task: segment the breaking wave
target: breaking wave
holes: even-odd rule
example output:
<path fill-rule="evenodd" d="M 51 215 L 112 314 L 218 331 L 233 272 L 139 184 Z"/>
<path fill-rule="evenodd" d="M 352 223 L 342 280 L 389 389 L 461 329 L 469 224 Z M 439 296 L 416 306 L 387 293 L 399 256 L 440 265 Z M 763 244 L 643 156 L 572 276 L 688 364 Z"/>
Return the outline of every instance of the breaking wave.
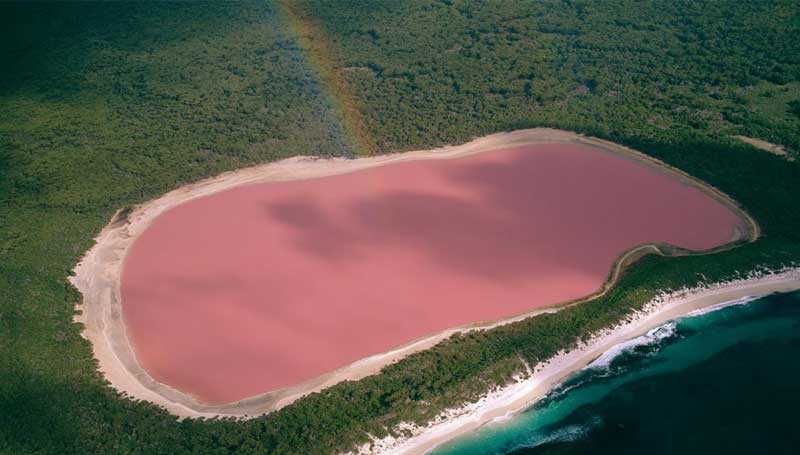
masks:
<path fill-rule="evenodd" d="M 656 345 L 672 337 L 676 334 L 677 322 L 673 321 L 648 331 L 648 333 L 616 345 L 605 352 L 586 367 L 586 369 L 608 369 L 615 358 L 625 353 L 630 352 L 638 347 L 652 345 Z"/>
<path fill-rule="evenodd" d="M 687 313 L 685 317 L 694 317 L 703 315 L 729 307 L 734 306 L 745 305 L 759 298 L 755 297 L 747 296 L 742 298 L 726 302 L 721 303 Z"/>

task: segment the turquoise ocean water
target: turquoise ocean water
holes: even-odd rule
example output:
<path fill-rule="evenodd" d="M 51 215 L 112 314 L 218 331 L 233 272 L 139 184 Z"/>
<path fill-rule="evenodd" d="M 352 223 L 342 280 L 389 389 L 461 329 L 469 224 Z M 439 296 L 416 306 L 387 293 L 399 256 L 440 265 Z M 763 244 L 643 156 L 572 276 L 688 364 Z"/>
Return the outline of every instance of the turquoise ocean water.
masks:
<path fill-rule="evenodd" d="M 766 297 L 683 318 L 666 324 L 611 351 L 552 391 L 545 398 L 529 409 L 504 422 L 493 423 L 437 449 L 434 455 L 633 454 L 800 454 L 800 292 Z"/>

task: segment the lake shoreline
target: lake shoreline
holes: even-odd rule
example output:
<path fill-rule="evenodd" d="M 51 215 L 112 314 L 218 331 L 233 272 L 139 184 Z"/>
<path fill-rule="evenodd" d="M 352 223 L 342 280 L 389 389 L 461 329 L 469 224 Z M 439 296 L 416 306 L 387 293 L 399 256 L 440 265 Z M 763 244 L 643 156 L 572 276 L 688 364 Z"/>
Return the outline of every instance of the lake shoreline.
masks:
<path fill-rule="evenodd" d="M 121 209 L 95 239 L 96 243 L 83 257 L 70 280 L 83 296 L 75 321 L 84 324 L 83 336 L 90 341 L 101 372 L 114 388 L 130 398 L 149 401 L 182 418 L 225 417 L 252 418 L 281 408 L 310 393 L 316 392 L 345 380 L 356 380 L 378 373 L 380 369 L 414 353 L 431 347 L 457 332 L 488 329 L 547 312 L 552 312 L 602 296 L 615 284 L 623 269 L 645 254 L 679 255 L 691 253 L 678 249 L 662 251 L 663 245 L 643 245 L 622 253 L 612 266 L 607 279 L 600 289 L 588 296 L 567 302 L 555 302 L 551 305 L 499 320 L 479 322 L 430 334 L 382 353 L 365 358 L 305 382 L 231 403 L 216 405 L 205 404 L 188 394 L 157 381 L 141 367 L 128 338 L 123 318 L 120 285 L 124 260 L 134 242 L 160 214 L 188 201 L 246 185 L 317 178 L 342 174 L 406 161 L 452 159 L 516 146 L 553 143 L 581 143 L 631 159 L 669 174 L 686 184 L 697 188 L 727 206 L 743 219 L 743 229 L 730 242 L 707 252 L 723 250 L 760 237 L 759 225 L 727 195 L 675 168 L 624 146 L 566 131 L 541 128 L 489 135 L 461 145 L 356 159 L 297 157 L 230 172 L 176 189 L 160 197 L 137 206 Z"/>

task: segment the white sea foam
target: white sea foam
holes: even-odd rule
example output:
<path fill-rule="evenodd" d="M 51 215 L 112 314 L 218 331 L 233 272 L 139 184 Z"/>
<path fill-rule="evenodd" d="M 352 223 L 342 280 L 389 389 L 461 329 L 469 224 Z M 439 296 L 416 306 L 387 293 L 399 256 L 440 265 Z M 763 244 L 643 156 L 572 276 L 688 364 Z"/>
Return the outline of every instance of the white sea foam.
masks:
<path fill-rule="evenodd" d="M 554 442 L 565 442 L 574 441 L 584 436 L 588 433 L 589 428 L 582 425 L 571 425 L 558 430 L 548 435 L 537 442 L 534 446 Z"/>
<path fill-rule="evenodd" d="M 500 416 L 493 418 L 490 422 L 490 424 L 500 424 L 506 422 L 510 420 L 515 416 L 514 412 L 509 411 L 504 414 Z"/>
<path fill-rule="evenodd" d="M 648 331 L 646 334 L 619 344 L 606 351 L 600 356 L 586 367 L 588 369 L 607 369 L 615 358 L 624 353 L 632 350 L 637 347 L 656 344 L 674 335 L 677 327 L 677 323 L 673 321 Z"/>
<path fill-rule="evenodd" d="M 693 317 L 707 314 L 727 307 L 734 306 L 745 305 L 753 301 L 758 299 L 759 297 L 746 296 L 740 299 L 738 299 L 703 308 L 687 313 L 686 317 Z"/>
<path fill-rule="evenodd" d="M 562 383 L 556 386 L 548 392 L 545 396 L 545 398 L 552 400 L 558 399 L 566 394 L 572 390 L 582 386 L 587 382 L 582 380 L 577 382 L 566 385 Z"/>
<path fill-rule="evenodd" d="M 533 435 L 527 443 L 516 448 L 532 448 L 544 444 L 556 442 L 570 442 L 575 441 L 584 437 L 588 434 L 590 430 L 601 423 L 601 419 L 596 417 L 592 419 L 586 424 L 576 424 L 563 427 L 544 435 L 539 434 Z"/>

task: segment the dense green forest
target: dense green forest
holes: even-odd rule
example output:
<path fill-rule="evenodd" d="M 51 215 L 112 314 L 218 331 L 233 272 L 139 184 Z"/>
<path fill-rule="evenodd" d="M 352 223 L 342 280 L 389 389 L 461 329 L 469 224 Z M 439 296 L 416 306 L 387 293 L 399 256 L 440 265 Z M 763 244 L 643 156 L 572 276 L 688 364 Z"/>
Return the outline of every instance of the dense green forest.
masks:
<path fill-rule="evenodd" d="M 410 0 L 402 2 L 296 1 L 291 9 L 303 11 L 327 55 L 312 64 L 291 20 L 270 2 L 0 2 L 0 55 L 5 67 L 0 82 L 0 454 L 191 453 L 328 454 L 367 441 L 367 434 L 382 436 L 399 421 L 425 422 L 444 408 L 471 400 L 522 370 L 523 363 L 544 359 L 590 332 L 608 326 L 646 302 L 658 290 L 726 278 L 763 266 L 778 266 L 800 261 L 800 163 L 760 151 L 730 137 L 741 134 L 780 144 L 796 155 L 800 147 L 800 10 L 792 0 L 475 2 Z M 247 421 L 177 419 L 149 404 L 126 400 L 105 384 L 72 316 L 79 296 L 67 283 L 67 275 L 116 209 L 145 201 L 187 182 L 246 165 L 299 154 L 352 156 L 357 151 L 321 73 L 329 73 L 346 83 L 378 153 L 458 142 L 490 132 L 533 126 L 555 126 L 615 140 L 666 161 L 730 194 L 761 223 L 765 235 L 757 242 L 715 255 L 673 258 L 647 257 L 628 270 L 617 287 L 601 299 L 485 332 L 457 336 L 360 381 L 339 384 L 270 415 Z"/>
<path fill-rule="evenodd" d="M 603 1 L 469 2 L 457 0 L 385 2 L 303 0 L 329 39 L 337 44 L 336 66 L 354 89 L 368 126 L 384 149 L 402 149 L 428 146 L 432 142 L 457 142 L 486 133 L 529 126 L 551 125 L 606 135 L 668 139 L 686 129 L 717 136 L 735 134 L 750 135 L 800 150 L 800 119 L 789 106 L 800 97 L 800 42 L 790 37 L 800 31 L 800 9 L 794 1 Z"/>

